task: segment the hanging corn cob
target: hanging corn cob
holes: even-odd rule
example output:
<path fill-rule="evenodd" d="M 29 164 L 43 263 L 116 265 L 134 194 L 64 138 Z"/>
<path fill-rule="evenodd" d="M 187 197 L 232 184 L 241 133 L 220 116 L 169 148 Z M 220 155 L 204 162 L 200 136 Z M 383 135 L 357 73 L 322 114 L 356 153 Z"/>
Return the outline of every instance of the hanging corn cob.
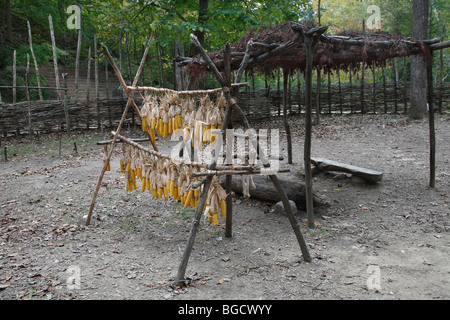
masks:
<path fill-rule="evenodd" d="M 142 130 L 143 132 L 147 132 L 149 129 L 149 121 L 152 119 L 148 119 L 150 109 L 151 97 L 150 95 L 145 95 L 143 98 L 143 106 L 140 111 L 140 112 L 142 116 Z"/>
<path fill-rule="evenodd" d="M 217 181 L 214 177 L 211 186 L 207 196 L 206 207 L 205 212 L 204 212 L 210 223 L 213 223 L 214 227 L 219 225 L 219 211 L 221 212 L 221 216 L 224 217 L 226 216 L 226 207 L 225 200 L 227 196 L 225 191 Z"/>

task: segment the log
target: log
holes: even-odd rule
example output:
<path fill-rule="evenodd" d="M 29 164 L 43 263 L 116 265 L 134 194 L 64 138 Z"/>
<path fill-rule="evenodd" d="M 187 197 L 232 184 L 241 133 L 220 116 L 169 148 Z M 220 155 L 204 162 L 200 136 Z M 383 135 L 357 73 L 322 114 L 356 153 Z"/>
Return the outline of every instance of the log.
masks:
<path fill-rule="evenodd" d="M 383 176 L 383 172 L 363 168 L 347 164 L 340 163 L 335 161 L 319 158 L 311 158 L 311 163 L 315 165 L 319 170 L 324 171 L 334 171 L 350 173 L 350 174 L 358 176 L 367 180 L 371 182 L 377 182 L 381 181 Z"/>
<path fill-rule="evenodd" d="M 257 188 L 250 188 L 250 197 L 254 199 L 272 203 L 276 203 L 282 200 L 277 190 L 267 176 L 257 175 L 253 177 L 253 181 L 256 187 Z M 291 180 L 278 178 L 290 201 L 294 201 L 298 208 L 304 210 L 306 209 L 306 189 L 304 184 L 302 183 Z M 324 207 L 329 206 L 330 202 L 328 198 L 313 192 L 313 203 L 314 207 Z M 242 179 L 235 179 L 232 185 L 232 191 L 242 195 Z M 222 177 L 218 180 L 223 187 L 225 186 L 225 178 Z"/>

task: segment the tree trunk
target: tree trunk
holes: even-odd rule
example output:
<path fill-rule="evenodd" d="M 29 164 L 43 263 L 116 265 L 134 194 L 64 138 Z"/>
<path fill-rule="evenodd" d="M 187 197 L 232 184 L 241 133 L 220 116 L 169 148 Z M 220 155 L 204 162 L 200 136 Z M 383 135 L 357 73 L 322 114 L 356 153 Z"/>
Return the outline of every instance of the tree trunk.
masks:
<path fill-rule="evenodd" d="M 6 0 L 6 10 L 5 8 L 6 15 L 7 33 L 7 41 L 12 42 L 12 19 L 11 6 L 11 2 L 10 0 Z"/>
<path fill-rule="evenodd" d="M 206 23 L 208 19 L 208 12 L 209 0 L 199 0 L 198 19 L 198 24 L 201 25 L 207 24 Z M 204 31 L 197 30 L 193 32 L 202 46 L 204 46 L 205 36 L 205 35 Z M 192 45 L 191 44 L 190 51 L 190 56 L 194 56 L 198 54 L 199 52 L 196 46 Z"/>
<path fill-rule="evenodd" d="M 427 109 L 427 65 L 423 58 L 419 56 L 411 56 L 411 71 L 410 106 L 409 117 L 412 119 L 424 119 Z M 411 37 L 420 40 L 426 39 L 427 35 L 428 2 L 428 0 L 413 0 L 412 17 L 412 30 Z"/>

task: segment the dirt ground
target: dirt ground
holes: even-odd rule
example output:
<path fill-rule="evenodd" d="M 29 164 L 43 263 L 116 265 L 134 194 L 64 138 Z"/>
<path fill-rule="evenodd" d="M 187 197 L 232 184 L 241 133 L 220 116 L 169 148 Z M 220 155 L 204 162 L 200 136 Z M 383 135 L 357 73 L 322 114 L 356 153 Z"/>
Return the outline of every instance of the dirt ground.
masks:
<path fill-rule="evenodd" d="M 89 227 L 84 226 L 92 196 L 101 169 L 100 148 L 94 144 L 81 149 L 79 155 L 70 155 L 71 151 L 64 150 L 62 158 L 49 156 L 50 152 L 32 154 L 0 163 L 0 300 L 68 300 L 116 299 L 151 300 L 230 300 L 373 299 L 386 300 L 431 299 L 446 300 L 450 298 L 450 242 L 448 237 L 450 196 L 450 117 L 442 116 L 436 120 L 437 152 L 436 189 L 428 187 L 428 121 L 410 122 L 395 116 L 346 116 L 323 119 L 321 125 L 314 126 L 312 155 L 384 172 L 383 181 L 374 185 L 357 183 L 347 175 L 320 172 L 314 176 L 314 191 L 332 199 L 329 207 L 316 209 L 316 228 L 308 230 L 304 211 L 296 214 L 313 259 L 311 263 L 305 262 L 288 219 L 283 214 L 275 213 L 271 204 L 234 195 L 233 238 L 225 238 L 223 227 L 213 227 L 203 220 L 197 235 L 186 273 L 191 285 L 182 288 L 172 287 L 191 226 L 193 211 L 181 207 L 178 203 L 155 200 L 147 193 L 125 191 L 124 179 L 119 170 L 119 154 L 114 155 L 111 172 L 107 173 L 96 204 L 93 221 Z M 283 167 L 292 169 L 291 178 L 305 180 L 297 171 L 303 162 L 303 121 L 292 119 L 291 125 L 295 147 L 293 167 L 283 162 Z M 275 128 L 283 123 L 277 121 L 260 127 Z"/>

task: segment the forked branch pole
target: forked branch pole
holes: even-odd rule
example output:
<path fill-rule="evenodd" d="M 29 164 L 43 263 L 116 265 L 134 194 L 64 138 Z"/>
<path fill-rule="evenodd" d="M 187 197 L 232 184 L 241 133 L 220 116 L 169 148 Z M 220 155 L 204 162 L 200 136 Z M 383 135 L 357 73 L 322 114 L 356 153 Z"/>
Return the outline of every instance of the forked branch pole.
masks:
<path fill-rule="evenodd" d="M 104 164 L 92 199 L 90 206 L 90 208 L 86 222 L 86 227 L 90 224 L 95 204 L 101 184 L 107 169 L 107 166 L 111 159 L 114 147 L 118 138 L 120 132 L 125 121 L 129 108 L 134 101 L 132 96 L 128 96 L 128 101 L 117 129 L 116 131 L 108 153 L 107 159 Z M 150 48 L 151 44 L 153 40 L 153 33 L 148 41 L 146 49 L 142 58 L 141 64 L 138 70 L 133 83 L 134 87 L 137 84 Z M 118 74 L 117 75 L 122 85 L 122 87 L 126 87 L 126 85 L 110 54 L 106 47 L 104 47 L 105 53 Z"/>

